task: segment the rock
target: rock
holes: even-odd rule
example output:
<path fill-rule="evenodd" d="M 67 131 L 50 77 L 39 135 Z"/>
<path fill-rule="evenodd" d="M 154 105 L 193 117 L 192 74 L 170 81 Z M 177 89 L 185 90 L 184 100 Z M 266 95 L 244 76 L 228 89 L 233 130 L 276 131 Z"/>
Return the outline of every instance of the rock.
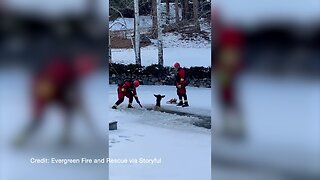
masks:
<path fill-rule="evenodd" d="M 121 65 L 114 64 L 113 67 L 119 68 L 115 70 L 120 73 L 117 76 L 114 72 L 110 73 L 109 80 L 110 84 L 117 84 L 122 82 L 123 80 L 128 79 L 139 79 L 143 85 L 169 85 L 173 86 L 175 85 L 175 81 L 174 77 L 171 76 L 170 69 L 168 69 L 162 73 L 162 69 L 154 65 L 151 67 L 142 68 L 141 72 L 137 73 L 136 71 L 134 72 L 128 72 L 126 67 L 128 67 L 128 65 Z M 188 78 L 188 86 L 192 87 L 203 87 L 210 88 L 211 86 L 211 78 L 210 73 L 207 73 L 207 71 L 210 72 L 210 68 L 198 68 L 192 67 L 188 69 L 187 68 L 187 73 L 191 75 Z M 130 68 L 134 70 L 135 69 L 130 66 Z M 156 73 L 153 71 L 157 71 Z"/>

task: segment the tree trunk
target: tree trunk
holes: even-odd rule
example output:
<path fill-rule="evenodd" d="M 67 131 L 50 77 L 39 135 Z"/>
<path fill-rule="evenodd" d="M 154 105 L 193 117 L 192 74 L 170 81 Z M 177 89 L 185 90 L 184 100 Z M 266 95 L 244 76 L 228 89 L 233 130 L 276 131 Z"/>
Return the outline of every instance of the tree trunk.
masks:
<path fill-rule="evenodd" d="M 158 28 L 157 26 L 158 30 L 158 64 L 162 66 L 163 66 L 163 49 L 162 32 L 162 27 L 160 19 L 161 17 L 161 13 L 160 8 L 161 4 L 161 0 L 157 0 L 157 12 L 158 24 Z"/>
<path fill-rule="evenodd" d="M 170 23 L 170 5 L 169 0 L 166 0 L 166 24 L 169 25 Z"/>
<path fill-rule="evenodd" d="M 195 28 L 196 32 L 200 32 L 199 16 L 199 4 L 198 0 L 193 0 L 193 15 L 195 26 Z"/>
<path fill-rule="evenodd" d="M 140 46 L 140 34 L 139 23 L 140 25 L 139 20 L 139 0 L 134 0 L 134 16 L 135 14 L 134 23 L 134 27 L 135 43 L 135 48 L 134 46 L 135 54 L 135 60 L 137 65 L 141 65 Z"/>
<path fill-rule="evenodd" d="M 111 38 L 109 30 L 108 33 L 108 45 L 109 49 L 108 47 L 109 53 L 108 51 L 109 55 L 109 63 L 112 63 L 112 57 L 111 44 Z"/>
<path fill-rule="evenodd" d="M 186 18 L 185 5 L 185 0 L 180 0 L 181 4 L 182 12 L 182 16 L 181 20 L 185 20 Z"/>
<path fill-rule="evenodd" d="M 157 0 L 152 0 L 152 38 L 156 38 L 158 36 L 157 31 Z"/>
<path fill-rule="evenodd" d="M 189 0 L 184 0 L 185 6 L 185 20 L 189 20 L 190 19 L 189 8 Z"/>
<path fill-rule="evenodd" d="M 178 23 L 180 19 L 179 18 L 179 1 L 177 0 L 175 0 L 175 19 L 176 23 Z"/>

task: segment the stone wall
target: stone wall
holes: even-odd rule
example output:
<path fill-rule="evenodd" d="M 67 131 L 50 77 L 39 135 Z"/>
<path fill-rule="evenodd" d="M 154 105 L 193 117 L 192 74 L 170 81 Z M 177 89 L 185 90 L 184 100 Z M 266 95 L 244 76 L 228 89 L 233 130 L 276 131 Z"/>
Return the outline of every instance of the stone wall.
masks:
<path fill-rule="evenodd" d="M 109 84 L 117 84 L 121 83 L 124 79 L 136 79 L 140 80 L 141 84 L 146 85 L 175 85 L 174 73 L 174 69 L 171 67 L 164 67 L 157 65 L 144 66 L 140 66 L 133 64 L 129 64 L 129 65 L 110 63 L 109 68 Z M 211 88 L 211 67 L 191 67 L 189 68 L 184 68 L 186 72 L 187 78 L 188 86 L 198 87 L 202 87 Z"/>

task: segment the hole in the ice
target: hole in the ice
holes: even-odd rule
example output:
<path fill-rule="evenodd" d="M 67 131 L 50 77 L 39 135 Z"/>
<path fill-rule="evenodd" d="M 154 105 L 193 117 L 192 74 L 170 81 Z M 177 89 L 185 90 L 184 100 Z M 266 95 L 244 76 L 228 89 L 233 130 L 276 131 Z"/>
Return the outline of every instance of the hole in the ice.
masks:
<path fill-rule="evenodd" d="M 193 118 L 192 119 L 191 124 L 195 126 L 204 128 L 209 129 L 211 129 L 211 117 L 209 116 L 194 114 L 186 112 L 177 111 L 161 108 L 159 108 L 155 109 L 151 107 L 147 107 L 146 109 L 150 111 L 157 111 L 165 113 L 173 114 L 186 117 L 195 117 Z"/>

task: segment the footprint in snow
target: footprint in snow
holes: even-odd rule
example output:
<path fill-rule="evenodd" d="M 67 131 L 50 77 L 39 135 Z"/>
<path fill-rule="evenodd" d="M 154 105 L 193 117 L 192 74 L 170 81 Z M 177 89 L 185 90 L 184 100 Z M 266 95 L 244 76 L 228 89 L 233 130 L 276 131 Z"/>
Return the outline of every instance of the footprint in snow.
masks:
<path fill-rule="evenodd" d="M 113 139 L 112 140 L 111 138 L 110 143 L 114 144 L 115 143 L 119 143 L 120 141 Z"/>
<path fill-rule="evenodd" d="M 144 135 L 140 134 L 135 134 L 135 136 L 144 137 Z"/>
<path fill-rule="evenodd" d="M 121 138 L 130 138 L 130 136 L 120 135 L 118 136 Z"/>

